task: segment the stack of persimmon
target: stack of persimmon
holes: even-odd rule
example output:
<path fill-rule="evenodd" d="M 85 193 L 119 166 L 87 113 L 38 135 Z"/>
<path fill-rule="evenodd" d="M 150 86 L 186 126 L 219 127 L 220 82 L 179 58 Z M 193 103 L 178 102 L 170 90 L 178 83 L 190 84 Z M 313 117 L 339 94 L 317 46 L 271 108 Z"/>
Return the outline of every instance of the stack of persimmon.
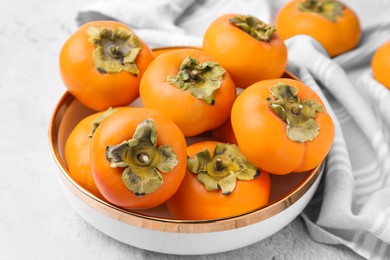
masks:
<path fill-rule="evenodd" d="M 165 202 L 174 219 L 214 219 L 243 214 L 265 206 L 269 201 L 271 187 L 270 174 L 284 175 L 294 172 L 305 172 L 314 168 L 324 160 L 331 146 L 334 134 L 333 123 L 320 97 L 303 83 L 293 79 L 283 78 L 287 64 L 287 50 L 275 27 L 267 24 L 253 16 L 232 14 L 222 16 L 213 22 L 205 32 L 202 48 L 181 48 L 167 51 L 155 57 L 149 47 L 128 27 L 115 21 L 96 21 L 85 24 L 67 40 L 60 54 L 60 69 L 63 81 L 71 94 L 84 105 L 96 112 L 80 121 L 68 138 L 65 149 L 65 159 L 71 177 L 84 189 L 103 200 L 126 209 L 153 208 Z M 139 96 L 143 107 L 128 106 Z M 187 146 L 188 140 L 202 140 Z M 238 88 L 244 89 L 238 96 Z"/>

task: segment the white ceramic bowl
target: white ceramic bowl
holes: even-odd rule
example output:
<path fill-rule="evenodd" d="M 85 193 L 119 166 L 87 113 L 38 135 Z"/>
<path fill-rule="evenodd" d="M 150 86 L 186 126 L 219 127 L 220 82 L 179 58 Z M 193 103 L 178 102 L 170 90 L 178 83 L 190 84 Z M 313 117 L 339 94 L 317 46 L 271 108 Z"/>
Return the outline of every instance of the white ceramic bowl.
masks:
<path fill-rule="evenodd" d="M 206 221 L 173 220 L 164 205 L 150 210 L 139 210 L 131 211 L 122 209 L 99 199 L 77 184 L 69 175 L 64 159 L 64 148 L 67 137 L 78 122 L 83 118 L 93 112 L 77 101 L 68 91 L 60 100 L 52 116 L 49 131 L 49 138 L 50 148 L 57 170 L 57 177 L 64 193 L 72 207 L 89 223 L 102 232 L 124 243 L 144 249 L 163 253 L 188 255 L 207 254 L 227 251 L 246 246 L 261 240 L 275 233 L 284 227 L 300 214 L 312 197 L 318 185 L 324 167 L 323 163 L 311 171 L 304 173 L 295 173 L 283 176 L 271 176 L 272 189 L 270 203 L 266 206 L 251 212 L 237 216 L 221 219 Z"/>
<path fill-rule="evenodd" d="M 84 106 L 67 91 L 58 103 L 53 113 L 49 129 L 49 140 L 50 150 L 56 166 L 58 179 L 63 192 L 71 205 L 86 221 L 102 232 L 122 242 L 139 248 L 162 253 L 185 255 L 194 255 L 215 253 L 227 251 L 246 246 L 268 237 L 283 228 L 299 215 L 312 198 L 319 183 L 324 167 L 324 163 L 307 173 L 295 173 L 283 176 L 271 175 L 271 196 L 269 204 L 246 214 L 220 219 L 203 221 L 174 220 L 164 205 L 148 210 L 127 210 L 117 207 L 98 198 L 79 185 L 70 176 L 64 158 L 64 149 L 67 138 L 72 130 L 81 119 L 95 112 Z M 155 50 L 156 56 L 173 48 Z M 297 79 L 292 73 L 287 72 L 282 76 Z M 136 101 L 131 106 L 140 106 L 140 102 Z M 193 143 L 194 139 L 188 141 Z"/>

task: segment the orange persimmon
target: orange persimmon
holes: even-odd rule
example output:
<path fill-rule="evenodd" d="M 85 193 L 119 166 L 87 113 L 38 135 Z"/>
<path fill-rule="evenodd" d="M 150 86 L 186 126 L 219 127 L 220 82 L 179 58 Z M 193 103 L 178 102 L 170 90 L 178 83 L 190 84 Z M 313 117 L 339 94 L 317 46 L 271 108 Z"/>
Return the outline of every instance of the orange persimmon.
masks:
<path fill-rule="evenodd" d="M 390 89 L 390 79 L 389 75 L 390 67 L 390 41 L 389 41 L 379 47 L 375 52 L 371 62 L 371 67 L 373 76 L 375 80 L 376 80 L 384 86 L 389 89 Z"/>
<path fill-rule="evenodd" d="M 300 34 L 305 34 L 311 36 L 321 43 L 331 57 L 333 57 L 348 51 L 356 47 L 360 40 L 362 32 L 358 17 L 352 9 L 337 0 L 292 0 L 283 6 L 279 11 L 276 18 L 276 27 L 281 38 L 285 40 L 293 36 Z"/>
<path fill-rule="evenodd" d="M 139 38 L 125 25 L 121 23 L 113 21 L 94 21 L 85 24 L 69 37 L 62 48 L 60 55 L 60 71 L 63 81 L 69 92 L 77 98 L 81 103 L 90 108 L 99 111 L 105 110 L 109 107 L 126 106 L 139 96 L 139 83 L 144 71 L 153 58 L 153 54 L 149 47 Z"/>
<path fill-rule="evenodd" d="M 187 162 L 188 168 L 182 184 L 176 194 L 167 201 L 167 205 L 168 209 L 174 218 L 178 219 L 195 220 L 208 220 L 233 216 L 246 213 L 257 209 L 268 204 L 270 193 L 270 178 L 268 173 L 259 170 L 252 166 L 239 151 L 237 145 L 229 145 L 213 141 L 202 141 L 191 145 L 187 149 L 187 153 L 189 157 Z"/>
<path fill-rule="evenodd" d="M 287 49 L 284 43 L 275 31 L 275 27 L 266 24 L 252 16 L 246 16 L 235 14 L 228 14 L 220 17 L 213 21 L 206 31 L 203 40 L 202 50 L 211 55 L 228 71 L 237 86 L 244 88 L 256 82 L 261 80 L 281 77 L 287 66 Z"/>
<path fill-rule="evenodd" d="M 100 124 L 92 137 L 91 150 L 91 161 L 93 178 L 101 194 L 112 204 L 125 208 L 151 208 L 162 204 L 176 192 L 185 175 L 186 167 L 186 142 L 183 134 L 177 126 L 166 116 L 156 111 L 143 108 L 125 107 L 114 113 Z"/>
<path fill-rule="evenodd" d="M 101 122 L 106 118 L 119 109 L 110 109 L 106 110 L 108 111 L 95 113 L 84 118 L 77 124 L 68 137 L 65 146 L 65 161 L 71 178 L 79 185 L 97 197 L 103 199 L 103 197 L 96 186 L 92 176 L 90 153 L 90 146 L 92 135 Z"/>
<path fill-rule="evenodd" d="M 318 166 L 326 156 L 332 144 L 334 136 L 334 126 L 332 120 L 319 96 L 311 89 L 302 82 L 291 79 L 274 79 L 257 82 L 246 89 L 237 97 L 232 109 L 231 122 L 240 149 L 252 164 L 261 169 L 274 174 L 287 174 L 293 172 L 303 172 Z"/>
<path fill-rule="evenodd" d="M 184 49 L 167 52 L 156 57 L 146 70 L 140 84 L 140 97 L 145 108 L 154 109 L 164 114 L 177 124 L 183 132 L 185 136 L 193 136 L 215 128 L 222 124 L 229 116 L 232 105 L 236 96 L 236 90 L 235 85 L 227 72 L 216 62 L 211 57 L 200 50 L 192 49 Z"/>
<path fill-rule="evenodd" d="M 212 130 L 211 133 L 213 140 L 225 143 L 236 144 L 238 144 L 231 124 L 231 118 L 229 117 L 222 125 Z"/>

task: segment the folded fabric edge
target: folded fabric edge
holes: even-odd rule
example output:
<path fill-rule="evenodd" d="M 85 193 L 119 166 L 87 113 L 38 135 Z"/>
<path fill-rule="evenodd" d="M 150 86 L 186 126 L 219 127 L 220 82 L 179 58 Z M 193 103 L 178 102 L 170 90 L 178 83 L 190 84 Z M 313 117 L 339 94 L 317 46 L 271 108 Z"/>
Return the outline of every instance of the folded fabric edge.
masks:
<path fill-rule="evenodd" d="M 353 236 L 354 240 L 350 241 L 335 235 L 329 230 L 312 222 L 305 212 L 300 215 L 307 228 L 310 235 L 316 242 L 334 245 L 340 245 L 344 246 L 348 248 L 359 255 L 367 259 L 384 259 L 390 257 L 388 249 L 389 245 L 385 242 L 379 239 L 372 235 L 368 232 L 364 231 L 358 232 Z"/>
<path fill-rule="evenodd" d="M 93 11 L 81 11 L 77 14 L 76 19 L 76 21 L 79 27 L 80 26 L 91 21 L 102 20 L 107 20 L 118 21 L 118 20 L 114 18 L 103 14 L 99 12 Z"/>

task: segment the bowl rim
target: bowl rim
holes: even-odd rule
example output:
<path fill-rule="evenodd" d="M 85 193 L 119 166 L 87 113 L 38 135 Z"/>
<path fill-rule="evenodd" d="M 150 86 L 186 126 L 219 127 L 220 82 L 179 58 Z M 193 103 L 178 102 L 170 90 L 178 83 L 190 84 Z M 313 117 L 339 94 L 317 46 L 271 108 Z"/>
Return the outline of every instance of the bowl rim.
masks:
<path fill-rule="evenodd" d="M 57 173 L 60 178 L 72 192 L 75 195 L 84 202 L 102 213 L 120 221 L 136 226 L 149 229 L 168 232 L 183 233 L 199 233 L 223 231 L 242 227 L 253 224 L 273 216 L 289 207 L 299 200 L 311 187 L 323 171 L 325 163 L 324 161 L 314 169 L 310 170 L 308 174 L 296 187 L 286 194 L 278 199 L 262 207 L 249 212 L 234 216 L 209 220 L 181 220 L 151 216 L 146 214 L 135 212 L 118 207 L 97 197 L 82 187 L 71 178 L 65 164 L 60 156 L 57 139 L 62 116 L 63 116 L 67 108 L 75 99 L 69 92 L 66 92 L 57 104 L 50 120 L 49 131 L 49 145 L 51 154 L 58 169 L 61 174 Z"/>

